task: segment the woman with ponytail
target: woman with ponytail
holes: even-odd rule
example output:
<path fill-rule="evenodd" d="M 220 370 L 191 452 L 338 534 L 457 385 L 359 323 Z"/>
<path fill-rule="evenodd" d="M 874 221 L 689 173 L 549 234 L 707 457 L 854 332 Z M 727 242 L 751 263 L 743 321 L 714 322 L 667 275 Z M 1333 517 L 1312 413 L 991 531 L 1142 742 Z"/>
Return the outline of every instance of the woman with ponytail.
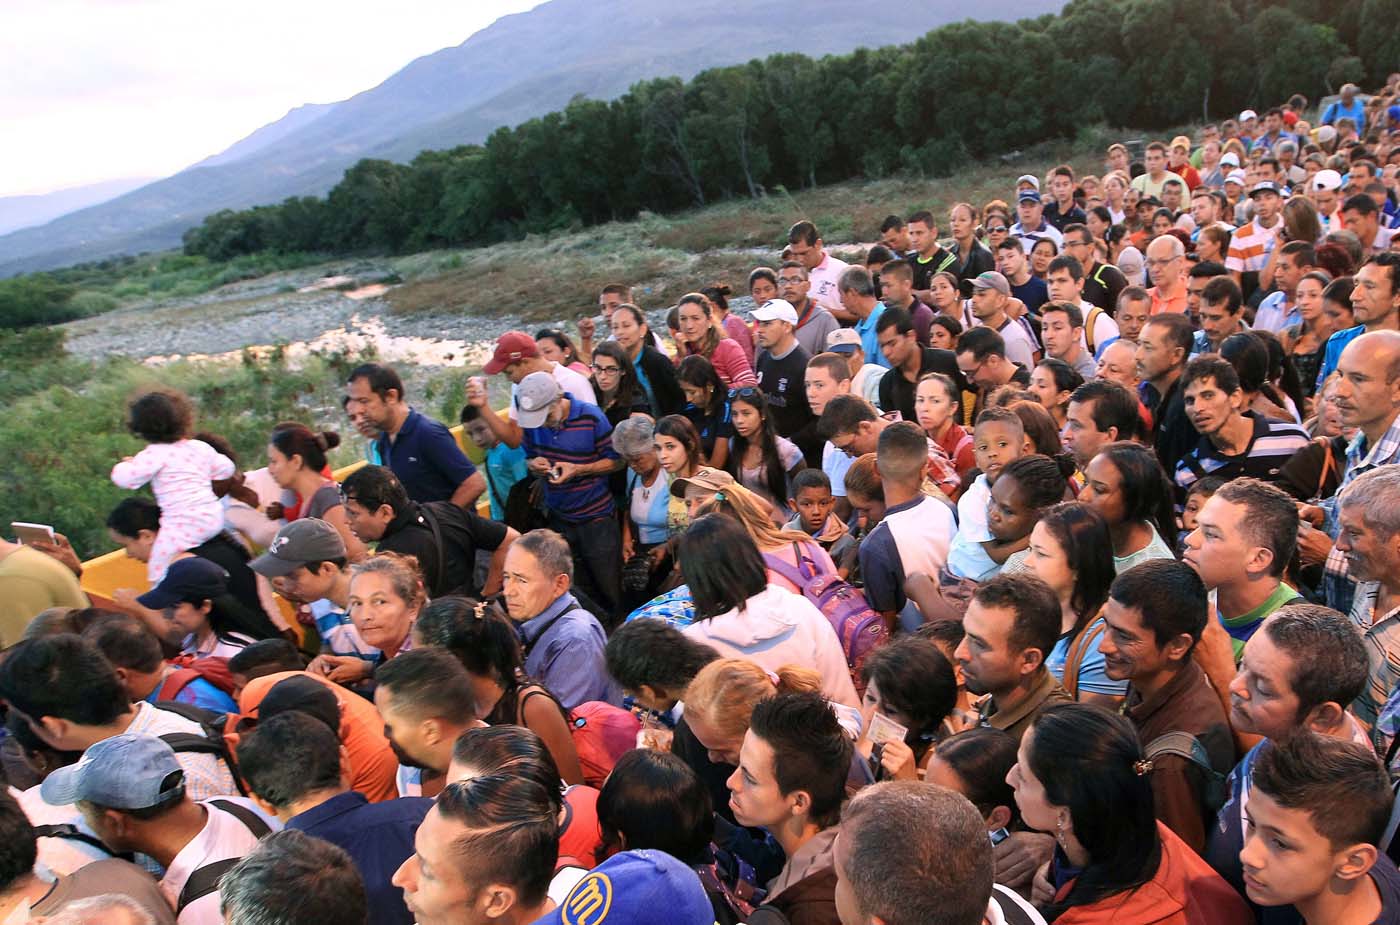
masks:
<path fill-rule="evenodd" d="M 366 556 L 366 548 L 349 528 L 339 487 L 329 473 L 327 452 L 340 444 L 340 435 L 331 431 L 316 433 L 295 421 L 277 424 L 270 437 L 268 449 L 268 472 L 279 487 L 292 491 L 300 500 L 296 509 L 273 512 L 290 520 L 306 517 L 321 519 L 334 526 L 344 540 L 348 561 L 357 562 Z"/>
<path fill-rule="evenodd" d="M 1025 825 L 1056 837 L 1053 859 L 1036 875 L 1033 896 L 1048 922 L 1063 925 L 1190 923 L 1194 925 L 1240 925 L 1255 920 L 1239 895 L 1155 815 L 1151 778 L 1153 762 L 1146 759 L 1131 721 L 1094 705 L 1056 704 L 1043 709 L 1025 734 L 1008 778 Z"/>

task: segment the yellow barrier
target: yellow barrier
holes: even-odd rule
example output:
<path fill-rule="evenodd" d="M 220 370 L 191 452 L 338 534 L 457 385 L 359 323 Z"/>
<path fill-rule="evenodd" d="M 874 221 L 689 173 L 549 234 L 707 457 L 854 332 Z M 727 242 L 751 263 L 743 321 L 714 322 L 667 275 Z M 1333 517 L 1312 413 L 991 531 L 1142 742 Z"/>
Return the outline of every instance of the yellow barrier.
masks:
<path fill-rule="evenodd" d="M 118 550 L 84 561 L 80 585 L 98 607 L 105 600 L 110 600 L 114 591 L 124 588 L 134 589 L 139 593 L 149 589 L 145 564 L 128 557 L 124 550 Z M 458 443 L 479 468 L 485 462 L 481 453 L 465 436 L 463 428 L 459 425 L 450 429 Z M 336 482 L 343 482 L 349 475 L 367 464 L 364 459 L 332 471 Z M 489 501 L 483 493 L 483 500 L 477 507 L 487 509 L 482 516 L 489 516 Z M 290 618 L 291 610 L 279 597 L 279 603 L 284 604 L 284 611 Z"/>

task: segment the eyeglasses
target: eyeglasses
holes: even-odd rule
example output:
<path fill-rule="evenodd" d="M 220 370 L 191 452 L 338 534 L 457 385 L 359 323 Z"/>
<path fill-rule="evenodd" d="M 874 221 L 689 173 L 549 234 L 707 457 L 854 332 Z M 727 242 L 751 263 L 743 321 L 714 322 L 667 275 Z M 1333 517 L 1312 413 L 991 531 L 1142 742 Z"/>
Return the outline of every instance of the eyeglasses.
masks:
<path fill-rule="evenodd" d="M 610 374 L 620 373 L 620 367 L 609 365 L 605 366 L 594 363 L 589 367 L 593 372 L 600 375 L 605 373 Z"/>
<path fill-rule="evenodd" d="M 1145 262 L 1148 268 L 1164 268 L 1172 264 L 1179 257 L 1173 257 L 1164 259 L 1150 259 Z"/>
<path fill-rule="evenodd" d="M 1091 242 L 1086 240 L 1084 241 L 1075 241 L 1067 240 L 1063 243 L 1065 247 L 1086 247 L 1091 246 Z"/>
<path fill-rule="evenodd" d="M 1008 226 L 988 226 L 986 230 L 988 234 L 1007 233 L 1009 230 Z"/>
<path fill-rule="evenodd" d="M 781 276 L 777 278 L 780 285 L 797 285 L 806 281 L 805 277 L 785 276 Z"/>

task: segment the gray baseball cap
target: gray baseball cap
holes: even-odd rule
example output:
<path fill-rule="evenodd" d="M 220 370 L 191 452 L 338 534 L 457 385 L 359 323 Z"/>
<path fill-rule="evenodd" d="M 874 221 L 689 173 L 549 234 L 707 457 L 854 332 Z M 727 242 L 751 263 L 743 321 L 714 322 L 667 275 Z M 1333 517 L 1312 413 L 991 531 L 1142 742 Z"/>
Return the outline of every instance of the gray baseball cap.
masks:
<path fill-rule="evenodd" d="M 516 387 L 514 402 L 517 422 L 520 427 L 526 429 L 540 427 L 546 423 L 550 407 L 562 394 L 561 388 L 551 372 L 537 372 L 527 375 Z"/>
<path fill-rule="evenodd" d="M 971 281 L 972 289 L 977 290 L 993 289 L 1004 295 L 1010 296 L 1011 292 L 1009 283 L 1004 275 L 997 271 L 986 271 L 981 273 Z"/>
<path fill-rule="evenodd" d="M 343 539 L 337 529 L 325 521 L 315 518 L 301 518 L 281 528 L 264 553 L 251 561 L 250 568 L 269 579 L 286 576 L 307 563 L 346 558 L 347 552 Z"/>
<path fill-rule="evenodd" d="M 157 806 L 183 782 L 183 771 L 171 746 L 156 736 L 145 734 L 121 734 L 101 741 L 89 747 L 76 764 L 53 771 L 42 783 L 40 794 L 47 804 L 59 806 L 83 801 L 118 810 L 139 810 Z"/>

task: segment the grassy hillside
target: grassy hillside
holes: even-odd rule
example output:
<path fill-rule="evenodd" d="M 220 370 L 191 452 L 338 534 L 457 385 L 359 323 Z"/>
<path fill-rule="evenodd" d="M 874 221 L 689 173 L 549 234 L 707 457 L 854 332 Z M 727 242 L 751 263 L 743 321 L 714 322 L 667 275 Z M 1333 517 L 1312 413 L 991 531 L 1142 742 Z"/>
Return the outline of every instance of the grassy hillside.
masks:
<path fill-rule="evenodd" d="M 780 190 L 763 200 L 736 202 L 670 216 L 656 216 L 477 249 L 433 252 L 361 263 L 403 278 L 383 299 L 358 303 L 366 314 L 385 313 L 391 322 L 455 315 L 485 338 L 499 332 L 501 314 L 531 322 L 564 322 L 592 312 L 600 285 L 619 280 L 636 284 L 638 301 L 649 310 L 664 308 L 685 291 L 720 280 L 742 293 L 748 272 L 757 264 L 775 266 L 788 226 L 800 217 L 815 220 L 836 252 L 860 259 L 886 213 L 928 208 L 941 216 L 953 202 L 1007 198 L 1019 173 L 1041 174 L 1064 160 L 1079 170 L 1098 172 L 1100 153 L 1113 133 L 1095 128 L 1072 144 L 1041 148 L 938 181 L 912 179 L 843 184 L 791 195 Z M 107 479 L 112 463 L 140 447 L 122 428 L 124 402 L 135 390 L 158 383 L 188 390 L 199 402 L 201 426 L 230 436 L 248 469 L 263 464 L 264 440 L 275 422 L 291 418 L 349 433 L 337 399 L 346 369 L 366 355 L 331 354 L 288 365 L 277 350 L 266 360 L 248 355 L 240 364 L 182 363 L 151 367 L 116 356 L 85 360 L 63 352 L 60 328 L 35 328 L 18 335 L 0 335 L 0 397 L 10 410 L 0 428 L 0 481 L 16 487 L 0 503 L 0 523 L 15 519 L 52 523 L 87 557 L 110 549 L 102 524 L 108 509 L 124 494 Z M 77 290 L 74 300 L 107 312 L 78 323 L 87 338 L 103 324 L 129 338 L 133 325 L 162 326 L 197 319 L 225 326 L 233 316 L 261 312 L 255 335 L 272 344 L 305 299 L 344 298 L 337 293 L 300 294 L 295 289 L 316 276 L 355 271 L 356 258 L 287 257 L 263 262 L 251 257 L 223 265 L 169 254 L 66 270 L 62 280 Z M 411 395 L 431 414 L 454 421 L 465 376 L 475 371 L 459 359 L 453 367 L 405 368 Z M 333 456 L 337 466 L 357 458 L 359 441 L 352 439 Z"/>
<path fill-rule="evenodd" d="M 758 265 L 776 266 L 789 226 L 802 217 L 813 221 L 839 255 L 863 257 L 863 242 L 877 241 L 880 222 L 891 212 L 905 215 L 925 207 L 941 218 L 952 204 L 963 199 L 979 207 L 994 198 L 1012 201 L 1015 177 L 1026 172 L 1042 175 L 1057 163 L 1068 162 L 1080 173 L 1100 174 L 1105 146 L 1123 135 L 1098 127 L 1085 130 L 1075 142 L 1043 146 L 961 171 L 944 180 L 910 178 L 839 184 L 794 193 L 780 189 L 760 200 L 741 200 L 665 216 L 647 215 L 635 220 L 472 249 L 428 252 L 388 261 L 406 282 L 390 291 L 387 298 L 395 313 L 458 311 L 474 314 L 506 311 L 532 320 L 551 321 L 591 312 L 601 286 L 611 282 L 631 282 L 641 307 L 651 309 L 672 305 L 681 294 L 716 281 L 727 282 L 737 294 L 743 292 L 748 272 Z"/>

